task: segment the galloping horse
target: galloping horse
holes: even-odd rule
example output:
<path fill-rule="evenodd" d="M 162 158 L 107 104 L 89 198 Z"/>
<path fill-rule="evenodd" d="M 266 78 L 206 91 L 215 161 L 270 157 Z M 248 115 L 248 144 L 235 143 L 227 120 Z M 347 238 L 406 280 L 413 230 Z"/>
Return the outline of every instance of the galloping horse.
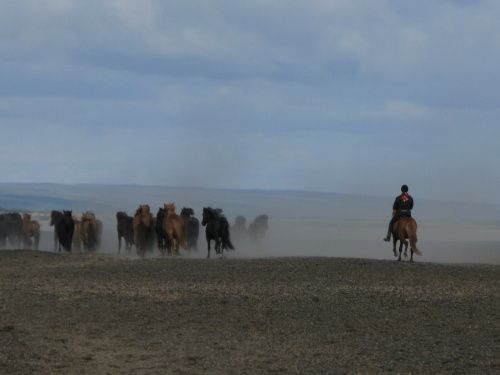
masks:
<path fill-rule="evenodd" d="M 250 238 L 252 244 L 257 245 L 261 243 L 264 238 L 266 233 L 268 229 L 268 219 L 269 219 L 268 215 L 263 214 L 256 217 L 254 221 L 249 225 L 248 230 Z"/>
<path fill-rule="evenodd" d="M 165 203 L 164 206 L 164 214 L 163 227 L 164 233 L 168 242 L 172 248 L 173 254 L 178 256 L 179 252 L 179 247 L 182 246 L 185 250 L 187 247 L 187 243 L 184 234 L 184 219 L 175 213 L 176 207 L 174 203 Z"/>
<path fill-rule="evenodd" d="M 124 212 L 117 212 L 116 215 L 117 222 L 118 244 L 118 254 L 121 250 L 121 242 L 122 236 L 125 240 L 125 246 L 127 251 L 131 251 L 130 250 L 133 244 L 134 239 L 133 224 L 133 218 L 129 216 Z"/>
<path fill-rule="evenodd" d="M 152 235 L 154 231 L 153 222 L 153 216 L 150 212 L 150 208 L 149 205 L 140 205 L 135 214 L 133 221 L 134 242 L 136 246 L 138 255 L 142 258 L 144 257 L 145 251 L 149 248 L 152 243 L 151 241 Z"/>
<path fill-rule="evenodd" d="M 417 223 L 413 218 L 409 217 L 403 217 L 398 220 L 393 226 L 392 232 L 393 238 L 393 248 L 394 256 L 397 257 L 398 255 L 396 251 L 396 244 L 398 240 L 400 241 L 398 261 L 401 261 L 401 257 L 403 246 L 405 247 L 405 257 L 407 257 L 408 239 L 410 244 L 411 253 L 410 262 L 413 262 L 413 254 L 422 255 L 416 244 L 417 242 Z"/>
<path fill-rule="evenodd" d="M 98 244 L 98 231 L 99 233 L 97 221 L 95 215 L 91 212 L 85 212 L 82 216 L 80 232 L 84 250 L 89 251 L 96 251 Z"/>
<path fill-rule="evenodd" d="M 159 208 L 156 217 L 155 229 L 157 238 L 157 242 L 158 248 L 162 255 L 164 256 L 167 251 L 170 256 L 171 254 L 171 248 L 163 228 L 163 225 L 165 217 L 165 208 Z"/>
<path fill-rule="evenodd" d="M 63 215 L 62 212 L 53 210 L 52 212 L 51 210 L 50 221 L 50 226 L 54 226 L 54 251 L 61 251 L 61 246 L 59 242 L 58 234 L 56 229 L 57 225 L 60 221 L 61 220 Z"/>
<path fill-rule="evenodd" d="M 72 215 L 72 211 L 63 211 L 62 213 L 58 211 L 51 211 L 51 220 L 50 225 L 55 227 L 54 242 L 55 250 L 59 249 L 60 252 L 62 246 L 66 251 L 71 252 L 72 246 L 72 242 L 74 231 L 75 224 Z"/>
<path fill-rule="evenodd" d="M 30 249 L 33 244 L 32 239 L 33 237 L 34 244 L 33 248 L 38 251 L 40 236 L 40 224 L 36 221 L 32 220 L 31 215 L 26 213 L 22 216 L 22 235 L 23 241 L 25 248 Z"/>
<path fill-rule="evenodd" d="M 73 214 L 74 227 L 74 231 L 72 241 L 72 246 L 73 250 L 80 252 L 82 251 L 82 223 L 75 214 L 74 216 Z"/>
<path fill-rule="evenodd" d="M 7 213 L 0 215 L 2 217 L 1 221 L 0 236 L 0 241 L 1 245 L 6 245 L 8 241 L 14 248 L 19 246 L 23 237 L 22 229 L 23 223 L 23 219 L 19 213 Z"/>
<path fill-rule="evenodd" d="M 184 208 L 181 211 L 181 216 L 185 222 L 185 235 L 187 242 L 188 249 L 192 249 L 197 250 L 197 246 L 199 234 L 199 220 L 194 216 L 194 210 L 191 208 L 182 207 Z"/>
<path fill-rule="evenodd" d="M 229 234 L 229 224 L 226 218 L 222 213 L 222 210 L 218 209 L 213 209 L 210 207 L 203 207 L 203 214 L 202 225 L 206 227 L 206 235 L 208 250 L 207 258 L 210 258 L 210 241 L 212 240 L 216 241 L 214 247 L 217 254 L 223 253 L 224 248 L 234 250 L 234 247 L 231 242 Z"/>

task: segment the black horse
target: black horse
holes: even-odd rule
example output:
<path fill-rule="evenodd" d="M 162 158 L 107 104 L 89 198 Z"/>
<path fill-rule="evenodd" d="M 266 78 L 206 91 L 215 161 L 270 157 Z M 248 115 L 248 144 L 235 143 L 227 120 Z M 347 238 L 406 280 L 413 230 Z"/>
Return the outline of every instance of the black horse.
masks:
<path fill-rule="evenodd" d="M 159 251 L 164 255 L 167 253 L 171 256 L 171 248 L 168 239 L 165 234 L 163 226 L 165 216 L 165 212 L 164 208 L 159 208 L 156 217 L 155 230 L 157 238 L 157 243 Z"/>
<path fill-rule="evenodd" d="M 51 211 L 51 220 L 50 225 L 55 227 L 55 235 L 54 239 L 55 243 L 55 249 L 61 250 L 61 245 L 66 251 L 71 252 L 72 246 L 72 242 L 74 230 L 75 225 L 72 216 L 72 211 L 63 211 L 62 213 L 58 211 Z"/>
<path fill-rule="evenodd" d="M 23 224 L 21 215 L 18 213 L 8 213 L 0 215 L 0 245 L 3 246 L 7 245 L 7 239 L 12 247 L 19 247 L 21 243 L 22 236 L 22 232 Z"/>
<path fill-rule="evenodd" d="M 200 224 L 198 219 L 193 216 L 194 212 L 192 208 L 186 208 L 184 207 L 181 211 L 180 215 L 184 220 L 185 224 L 184 228 L 185 232 L 185 236 L 187 243 L 187 248 L 197 250 L 198 239 L 199 235 L 199 226 Z"/>
<path fill-rule="evenodd" d="M 54 226 L 54 251 L 61 251 L 61 246 L 58 239 L 58 236 L 56 228 L 57 223 L 59 223 L 63 216 L 62 212 L 53 210 L 52 212 L 51 210 L 50 221 L 50 226 Z"/>
<path fill-rule="evenodd" d="M 234 247 L 231 242 L 229 232 L 229 223 L 223 214 L 221 209 L 213 209 L 209 207 L 203 207 L 203 214 L 202 225 L 206 227 L 206 235 L 208 250 L 207 258 L 210 258 L 210 241 L 214 239 L 215 243 L 214 247 L 217 254 L 223 254 L 223 249 L 229 249 L 234 250 Z"/>
<path fill-rule="evenodd" d="M 118 253 L 119 255 L 122 247 L 122 237 L 125 241 L 125 248 L 127 252 L 131 250 L 134 243 L 134 232 L 133 223 L 134 219 L 132 216 L 128 216 L 125 212 L 121 211 L 116 213 L 116 230 L 118 234 Z"/>

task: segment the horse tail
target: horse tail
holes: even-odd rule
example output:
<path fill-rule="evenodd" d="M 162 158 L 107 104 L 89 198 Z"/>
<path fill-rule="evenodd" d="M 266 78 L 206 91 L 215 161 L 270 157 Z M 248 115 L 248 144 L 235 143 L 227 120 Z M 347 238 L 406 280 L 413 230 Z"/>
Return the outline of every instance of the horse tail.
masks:
<path fill-rule="evenodd" d="M 417 236 L 416 231 L 416 227 L 417 226 L 413 227 L 411 231 L 409 231 L 409 239 L 412 251 L 418 255 L 422 255 L 421 251 L 418 248 L 416 242 L 417 244 Z"/>
<path fill-rule="evenodd" d="M 231 243 L 229 231 L 229 225 L 226 220 L 226 222 L 224 228 L 224 236 L 223 238 L 225 243 L 229 249 L 233 250 L 235 249 L 232 243 Z"/>

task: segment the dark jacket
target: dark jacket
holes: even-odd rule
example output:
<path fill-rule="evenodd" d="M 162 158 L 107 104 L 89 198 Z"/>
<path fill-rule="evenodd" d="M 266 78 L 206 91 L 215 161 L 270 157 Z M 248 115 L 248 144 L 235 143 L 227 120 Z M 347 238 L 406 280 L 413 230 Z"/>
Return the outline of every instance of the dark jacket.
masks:
<path fill-rule="evenodd" d="M 406 216 L 411 217 L 411 211 L 413 207 L 414 203 L 413 199 L 409 194 L 405 193 L 403 193 L 395 199 L 393 206 L 393 210 L 395 210 L 395 215 L 398 216 Z"/>

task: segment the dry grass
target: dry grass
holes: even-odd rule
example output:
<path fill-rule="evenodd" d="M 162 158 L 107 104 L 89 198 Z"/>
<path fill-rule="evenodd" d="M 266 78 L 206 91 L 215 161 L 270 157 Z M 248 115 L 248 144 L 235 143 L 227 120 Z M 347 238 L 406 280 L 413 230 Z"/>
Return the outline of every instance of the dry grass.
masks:
<path fill-rule="evenodd" d="M 143 261 L 101 256 L 59 255 L 41 252 L 1 251 L 0 259 L 0 373 L 123 374 L 260 374 L 264 373 L 301 374 L 412 372 L 417 373 L 500 373 L 500 266 L 414 264 L 380 261 L 326 258 L 234 259 L 154 259 Z"/>

